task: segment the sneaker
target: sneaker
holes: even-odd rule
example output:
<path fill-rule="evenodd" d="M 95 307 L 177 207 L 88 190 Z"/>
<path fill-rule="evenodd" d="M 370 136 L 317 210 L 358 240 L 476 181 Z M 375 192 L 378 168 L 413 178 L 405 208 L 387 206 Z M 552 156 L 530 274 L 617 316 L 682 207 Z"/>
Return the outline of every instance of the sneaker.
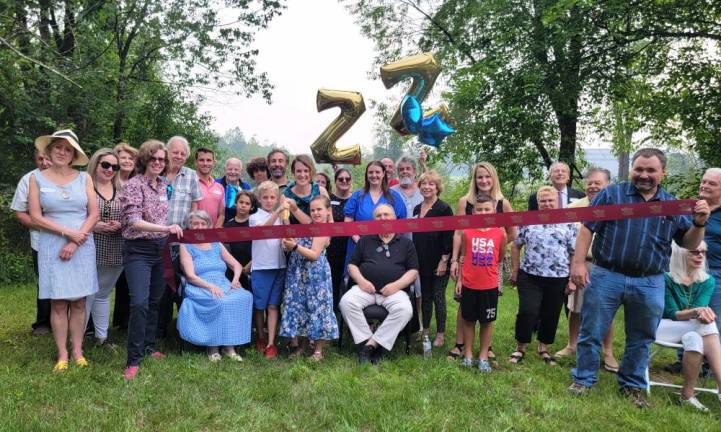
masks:
<path fill-rule="evenodd" d="M 650 403 L 646 399 L 643 390 L 639 388 L 629 387 L 619 387 L 619 393 L 623 396 L 631 400 L 631 401 L 637 408 L 642 409 L 650 408 L 651 407 Z"/>
<path fill-rule="evenodd" d="M 375 347 L 366 344 L 361 347 L 358 352 L 358 362 L 360 365 L 371 362 L 371 358 L 372 358 L 375 352 Z"/>
<path fill-rule="evenodd" d="M 31 333 L 33 336 L 39 336 L 46 335 L 50 333 L 50 328 L 47 326 L 40 326 L 33 328 L 33 329 Z"/>
<path fill-rule="evenodd" d="M 152 358 L 158 360 L 162 360 L 166 358 L 165 354 L 159 351 L 155 350 L 148 355 Z"/>
<path fill-rule="evenodd" d="M 473 360 L 469 358 L 465 358 L 465 356 L 459 365 L 463 368 L 469 368 L 473 367 Z"/>
<path fill-rule="evenodd" d="M 379 345 L 375 349 L 373 353 L 370 357 L 370 360 L 372 364 L 376 365 L 380 363 L 380 362 L 385 356 L 388 352 L 386 349 Z"/>
<path fill-rule="evenodd" d="M 135 365 L 137 366 L 128 366 L 125 370 L 123 375 L 125 380 L 129 381 L 135 378 L 139 370 L 139 366 Z"/>
<path fill-rule="evenodd" d="M 584 385 L 579 383 L 574 382 L 568 388 L 569 393 L 570 393 L 576 396 L 581 396 L 585 394 L 589 391 L 590 391 L 590 387 Z"/>
<path fill-rule="evenodd" d="M 270 345 L 266 347 L 265 352 L 264 354 L 266 359 L 275 359 L 277 356 L 277 349 L 275 345 Z"/>
<path fill-rule="evenodd" d="M 664 366 L 664 370 L 668 372 L 673 374 L 677 374 L 681 373 L 682 369 L 682 364 L 679 360 L 675 362 Z"/>
<path fill-rule="evenodd" d="M 693 396 L 688 399 L 683 399 L 683 397 L 680 398 L 679 401 L 681 405 L 687 405 L 692 407 L 699 411 L 704 413 L 709 412 L 709 409 L 702 404 L 695 396 Z"/>
<path fill-rule="evenodd" d="M 493 372 L 490 364 L 488 360 L 479 359 L 477 366 L 480 372 L 487 373 Z"/>
<path fill-rule="evenodd" d="M 554 354 L 554 357 L 558 358 L 571 357 L 575 357 L 576 353 L 575 349 L 568 346 L 567 346 L 562 349 Z"/>

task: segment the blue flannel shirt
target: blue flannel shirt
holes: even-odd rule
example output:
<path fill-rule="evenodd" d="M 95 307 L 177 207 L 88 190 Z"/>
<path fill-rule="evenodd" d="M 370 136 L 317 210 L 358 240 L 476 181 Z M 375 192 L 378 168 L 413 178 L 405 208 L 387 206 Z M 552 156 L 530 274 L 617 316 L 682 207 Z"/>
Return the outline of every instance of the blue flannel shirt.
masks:
<path fill-rule="evenodd" d="M 671 241 L 675 240 L 679 245 L 692 223 L 691 218 L 687 216 L 659 216 L 605 221 L 590 221 L 583 224 L 595 234 L 592 250 L 594 258 L 594 263 L 612 271 L 634 277 L 640 277 L 661 274 L 668 270 L 671 252 Z M 590 206 L 636 203 L 646 202 L 632 183 L 626 182 L 608 186 L 597 195 Z M 668 201 L 677 199 L 659 186 L 656 194 L 649 201 Z"/>
<path fill-rule="evenodd" d="M 705 232 L 705 239 L 708 248 L 707 257 L 708 266 L 713 269 L 721 269 L 721 206 L 712 211 L 706 225 Z"/>

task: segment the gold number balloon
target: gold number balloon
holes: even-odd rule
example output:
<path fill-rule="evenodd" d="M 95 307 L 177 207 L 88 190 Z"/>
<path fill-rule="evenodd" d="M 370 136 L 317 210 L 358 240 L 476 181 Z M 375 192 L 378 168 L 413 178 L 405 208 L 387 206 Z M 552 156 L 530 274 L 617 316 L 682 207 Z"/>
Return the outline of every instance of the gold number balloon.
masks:
<path fill-rule="evenodd" d="M 337 90 L 319 89 L 317 95 L 316 101 L 318 112 L 335 107 L 339 107 L 341 112 L 321 134 L 316 139 L 311 146 L 311 150 L 316 163 L 345 163 L 357 165 L 361 163 L 361 151 L 359 143 L 339 150 L 336 144 L 340 137 L 345 134 L 366 110 L 362 94 L 358 92 Z"/>
<path fill-rule="evenodd" d="M 411 86 L 406 94 L 409 96 L 414 96 L 420 104 L 427 96 L 434 84 L 440 72 L 440 67 L 434 57 L 430 52 L 417 55 L 411 56 L 387 64 L 381 67 L 380 74 L 384 86 L 389 89 L 401 81 L 408 79 L 412 80 Z M 402 135 L 409 134 L 403 125 L 403 121 L 399 105 L 391 120 L 390 125 Z M 442 108 L 439 109 L 444 112 Z"/>

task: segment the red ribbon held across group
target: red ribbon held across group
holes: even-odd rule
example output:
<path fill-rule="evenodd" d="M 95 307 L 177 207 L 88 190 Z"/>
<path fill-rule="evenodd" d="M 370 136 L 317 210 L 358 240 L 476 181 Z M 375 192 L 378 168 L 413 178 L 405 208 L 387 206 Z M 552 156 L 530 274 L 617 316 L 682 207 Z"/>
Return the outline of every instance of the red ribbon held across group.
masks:
<path fill-rule="evenodd" d="M 366 235 L 393 232 L 393 233 L 443 231 L 473 228 L 565 223 L 583 221 L 596 221 L 648 217 L 692 214 L 695 200 L 676 200 L 602 206 L 475 215 L 467 215 L 384 221 L 373 221 L 313 224 L 280 225 L 270 226 L 230 228 L 222 228 L 184 231 L 182 239 L 172 236 L 168 241 L 183 243 L 231 242 L 279 238 L 295 238 L 302 237 Z M 174 287 L 174 278 L 172 266 L 169 262 L 169 249 L 166 247 L 166 266 L 165 279 Z"/>

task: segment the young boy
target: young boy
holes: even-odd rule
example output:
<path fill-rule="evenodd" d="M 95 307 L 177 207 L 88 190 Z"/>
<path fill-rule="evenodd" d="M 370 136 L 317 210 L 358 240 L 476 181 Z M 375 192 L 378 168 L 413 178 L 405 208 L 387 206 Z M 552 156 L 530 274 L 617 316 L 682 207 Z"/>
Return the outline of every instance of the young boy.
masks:
<path fill-rule="evenodd" d="M 455 290 L 456 294 L 461 296 L 461 313 L 463 320 L 463 332 L 465 344 L 463 366 L 469 367 L 473 365 L 473 341 L 475 337 L 475 322 L 479 321 L 480 327 L 479 333 L 480 347 L 478 369 L 483 372 L 491 372 L 491 367 L 487 357 L 493 333 L 493 323 L 496 319 L 498 296 L 498 273 L 499 263 L 503 256 L 506 242 L 505 229 L 495 227 L 463 230 L 459 257 L 454 255 L 451 261 L 452 265 L 451 272 L 457 271 L 452 267 L 460 265 L 460 274 Z M 478 194 L 472 214 L 486 214 L 495 212 L 495 202 L 488 194 Z"/>
<path fill-rule="evenodd" d="M 256 348 L 263 353 L 268 360 L 277 357 L 277 350 L 274 343 L 279 314 L 278 305 L 280 304 L 285 281 L 286 260 L 281 245 L 281 239 L 268 239 L 264 240 L 253 240 L 251 251 L 252 261 L 251 284 L 253 288 L 254 308 L 254 319 L 257 333 Z M 257 188 L 256 194 L 260 207 L 249 219 L 249 227 L 282 225 L 283 212 L 289 208 L 289 204 L 282 197 L 279 202 L 280 195 L 278 185 L 271 181 L 264 181 Z M 267 316 L 268 335 L 264 334 L 264 312 Z"/>

